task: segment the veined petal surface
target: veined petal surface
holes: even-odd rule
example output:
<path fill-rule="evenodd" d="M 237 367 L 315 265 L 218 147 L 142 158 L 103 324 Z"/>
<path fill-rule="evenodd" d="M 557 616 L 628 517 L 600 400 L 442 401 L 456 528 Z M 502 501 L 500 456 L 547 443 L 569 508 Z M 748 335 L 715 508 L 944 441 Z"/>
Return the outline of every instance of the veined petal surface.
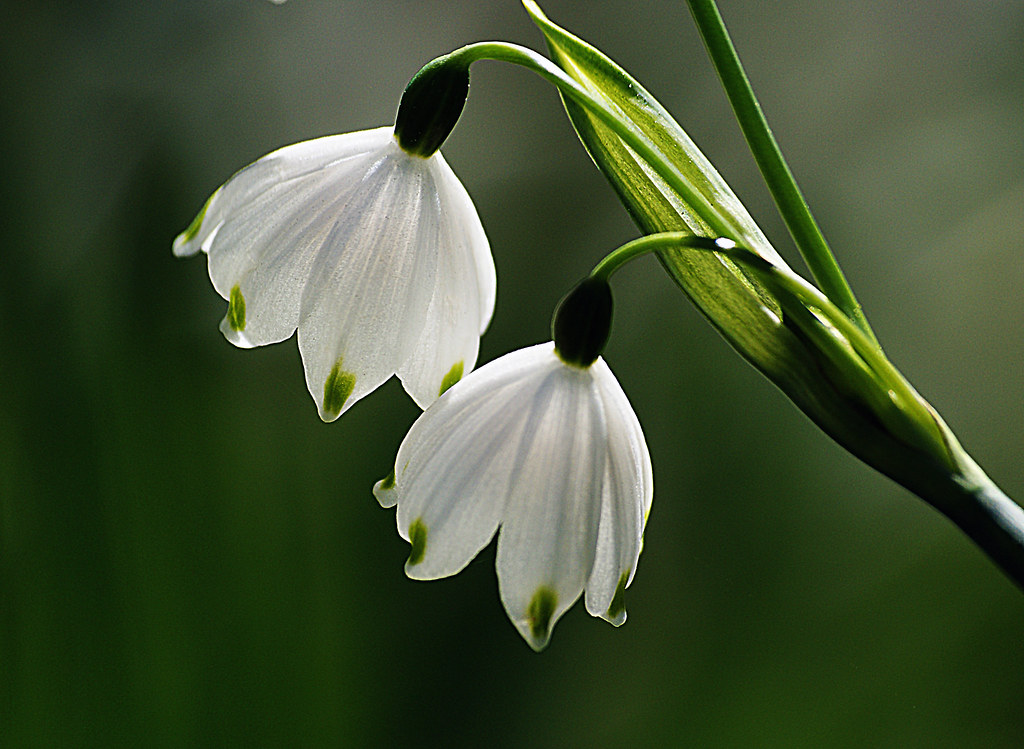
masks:
<path fill-rule="evenodd" d="M 489 321 L 494 304 L 495 274 L 487 239 L 468 194 L 439 153 L 424 159 L 401 150 L 389 127 L 311 140 L 277 150 L 238 172 L 212 196 L 196 220 L 173 244 L 178 256 L 207 252 L 213 286 L 230 304 L 220 329 L 235 346 L 250 347 L 282 341 L 297 330 L 308 388 L 324 421 L 332 420 L 397 372 L 418 404 L 425 408 L 459 375 L 475 366 L 479 336 Z"/>
<path fill-rule="evenodd" d="M 409 576 L 419 579 L 433 579 L 458 573 L 491 539 L 505 510 L 511 484 L 517 479 L 516 450 L 528 421 L 524 396 L 560 364 L 543 346 L 516 351 L 483 367 L 449 390 L 418 419 L 401 445 L 396 460 L 395 495 L 400 497 L 397 515 L 398 528 L 403 538 L 410 539 L 409 529 L 418 519 L 427 530 L 427 546 L 421 562 L 406 567 Z"/>
<path fill-rule="evenodd" d="M 555 621 L 587 590 L 588 611 L 618 625 L 625 619 L 621 593 L 635 570 L 643 528 L 653 492 L 649 455 L 639 425 L 619 385 L 602 358 L 586 369 L 563 364 L 550 342 L 513 352 L 468 375 L 425 411 L 409 431 L 397 454 L 394 478 L 378 484 L 373 491 L 384 507 L 396 504 L 399 533 L 413 545 L 405 571 L 416 579 L 432 579 L 458 573 L 490 540 L 500 526 L 496 564 L 501 597 L 507 613 L 527 642 L 538 651 L 546 645 Z"/>
<path fill-rule="evenodd" d="M 438 153 L 435 175 L 440 202 L 448 207 L 440 229 L 440 251 L 437 279 L 419 339 L 412 354 L 397 372 L 405 388 L 421 408 L 425 408 L 445 390 L 474 368 L 478 352 L 479 338 L 489 325 L 495 304 L 496 272 L 486 236 L 468 193 Z"/>
<path fill-rule="evenodd" d="M 532 647 L 539 650 L 546 645 L 554 623 L 580 596 L 592 567 L 596 546 L 605 457 L 604 439 L 606 428 L 602 405 L 591 370 L 561 365 L 546 376 L 524 405 L 530 417 L 514 459 L 522 467 L 513 484 L 499 539 L 496 564 L 501 598 L 508 615 Z"/>
<path fill-rule="evenodd" d="M 599 387 L 608 424 L 607 433 L 605 473 L 601 503 L 601 515 L 596 557 L 586 588 L 586 609 L 594 616 L 599 616 L 617 626 L 625 622 L 626 614 L 622 598 L 624 589 L 632 582 L 642 545 L 642 538 L 653 496 L 653 474 L 649 452 L 638 420 L 622 389 L 604 361 L 599 359 L 592 367 Z"/>
<path fill-rule="evenodd" d="M 305 367 L 307 384 L 326 421 L 335 418 L 356 400 L 382 384 L 411 356 L 421 332 L 437 278 L 443 217 L 433 173 L 427 160 L 406 155 L 393 140 L 364 175 L 359 189 L 352 194 L 342 220 L 336 221 L 313 265 L 301 301 L 299 345 Z M 355 389 L 340 411 L 334 412 L 324 402 L 324 387 L 333 369 L 338 365 L 355 377 Z"/>

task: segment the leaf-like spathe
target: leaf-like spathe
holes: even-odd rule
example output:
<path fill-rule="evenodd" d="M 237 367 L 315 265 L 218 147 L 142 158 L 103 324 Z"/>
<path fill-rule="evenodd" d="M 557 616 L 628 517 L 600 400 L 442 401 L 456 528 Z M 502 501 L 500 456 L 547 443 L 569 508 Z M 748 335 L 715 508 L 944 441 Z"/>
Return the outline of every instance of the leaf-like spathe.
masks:
<path fill-rule="evenodd" d="M 549 21 L 533 0 L 522 1 L 544 36 L 554 62 L 590 92 L 618 110 L 627 121 L 653 143 L 705 202 L 695 206 L 677 193 L 612 130 L 584 108 L 563 96 L 564 105 L 578 136 L 643 233 L 684 232 L 710 237 L 724 232 L 752 252 L 747 262 L 737 262 L 738 256 L 679 245 L 657 254 L 670 276 L 735 349 L 794 401 L 818 426 L 861 459 L 919 493 L 921 476 L 947 473 L 967 460 L 952 434 L 927 403 L 910 388 L 872 341 L 871 359 L 885 363 L 886 377 L 865 362 L 865 351 L 854 345 L 829 316 L 792 293 L 778 278 L 798 278 L 776 252 L 726 183 L 670 114 L 635 79 L 602 52 Z M 893 400 L 893 378 L 907 386 L 906 398 Z"/>

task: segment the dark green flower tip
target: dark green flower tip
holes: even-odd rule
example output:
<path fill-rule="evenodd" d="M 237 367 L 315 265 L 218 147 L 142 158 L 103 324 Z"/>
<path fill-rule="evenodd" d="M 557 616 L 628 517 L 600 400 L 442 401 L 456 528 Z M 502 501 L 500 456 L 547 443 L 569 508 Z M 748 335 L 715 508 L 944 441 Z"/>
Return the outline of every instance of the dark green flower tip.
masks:
<path fill-rule="evenodd" d="M 567 364 L 583 368 L 589 367 L 601 354 L 609 338 L 613 306 L 611 290 L 606 280 L 589 276 L 574 287 L 557 305 L 552 321 L 552 333 L 556 354 Z"/>
<path fill-rule="evenodd" d="M 410 553 L 406 563 L 406 567 L 411 567 L 421 563 L 426 552 L 428 533 L 427 527 L 421 518 L 417 518 L 411 525 L 409 529 L 409 539 L 411 546 Z"/>
<path fill-rule="evenodd" d="M 438 393 L 439 397 L 445 393 L 449 389 L 460 381 L 463 375 L 464 369 L 464 362 L 461 360 L 455 363 L 443 379 Z"/>
<path fill-rule="evenodd" d="M 231 289 L 229 301 L 229 307 L 227 315 L 228 323 L 232 331 L 237 332 L 245 331 L 246 323 L 246 313 L 245 300 L 238 284 Z"/>
<path fill-rule="evenodd" d="M 403 93 L 396 117 L 395 135 L 401 147 L 410 154 L 427 158 L 436 152 L 454 128 L 462 112 L 468 95 L 469 83 L 469 67 L 465 62 L 448 55 L 432 61 L 422 68 L 412 79 Z"/>
<path fill-rule="evenodd" d="M 338 416 L 354 389 L 356 380 L 355 375 L 342 369 L 342 359 L 339 359 L 332 369 L 325 382 L 322 412 L 327 420 L 332 420 Z"/>
<path fill-rule="evenodd" d="M 529 605 L 527 612 L 527 619 L 532 639 L 530 644 L 537 650 L 543 649 L 549 640 L 551 627 L 551 621 L 557 607 L 557 593 L 547 586 L 541 586 L 536 591 Z"/>
<path fill-rule="evenodd" d="M 615 590 L 612 600 L 606 613 L 606 618 L 610 621 L 620 625 L 625 619 L 625 589 L 628 582 L 629 572 L 627 571 L 622 573 Z"/>
<path fill-rule="evenodd" d="M 186 230 L 179 235 L 175 240 L 173 244 L 173 251 L 177 254 L 181 248 L 191 242 L 198 235 L 207 211 L 211 203 L 219 190 L 211 194 Z M 195 249 L 190 252 L 195 252 Z"/>

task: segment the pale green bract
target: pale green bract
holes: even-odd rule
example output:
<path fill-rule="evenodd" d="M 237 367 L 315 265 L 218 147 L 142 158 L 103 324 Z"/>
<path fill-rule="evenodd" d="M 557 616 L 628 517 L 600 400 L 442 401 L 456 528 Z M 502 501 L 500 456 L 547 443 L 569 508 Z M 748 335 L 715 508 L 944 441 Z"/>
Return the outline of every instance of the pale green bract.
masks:
<path fill-rule="evenodd" d="M 767 240 L 719 174 L 663 106 L 620 66 L 589 44 L 551 22 L 533 0 L 522 2 L 543 34 L 555 63 L 587 90 L 617 108 L 627 122 L 654 144 L 691 185 L 701 203 L 687 202 L 626 145 L 615 131 L 569 97 L 563 97 L 567 113 L 581 140 L 644 234 L 675 232 L 727 237 L 750 250 L 750 258 L 669 245 L 657 255 L 668 273 L 732 346 L 794 401 L 823 430 L 861 459 L 920 494 L 923 475 L 947 477 L 951 471 L 975 470 L 945 425 L 888 361 L 876 343 L 850 329 L 834 305 L 809 304 L 778 278 L 797 278 Z"/>
<path fill-rule="evenodd" d="M 212 285 L 230 305 L 220 328 L 231 343 L 245 348 L 283 341 L 297 331 L 307 384 L 324 421 L 331 421 L 396 373 L 421 409 L 435 401 L 455 371 L 471 371 L 477 359 L 479 340 L 492 316 L 496 291 L 495 269 L 486 236 L 470 197 L 439 152 L 425 159 L 400 149 L 390 127 L 314 139 L 277 150 L 238 172 L 211 197 L 197 219 L 173 244 L 177 256 L 207 252 Z"/>
<path fill-rule="evenodd" d="M 412 579 L 437 579 L 458 573 L 487 545 L 500 527 L 496 563 L 501 599 L 509 617 L 533 649 L 546 647 L 553 625 L 584 591 L 587 611 L 618 626 L 626 620 L 622 591 L 633 579 L 653 494 L 653 478 L 649 453 L 637 417 L 607 364 L 600 357 L 587 369 L 568 365 L 559 359 L 551 342 L 515 351 L 485 365 L 456 384 L 417 419 L 399 448 L 394 475 L 376 484 L 374 494 L 385 508 L 397 505 L 398 532 L 413 545 L 405 570 Z"/>

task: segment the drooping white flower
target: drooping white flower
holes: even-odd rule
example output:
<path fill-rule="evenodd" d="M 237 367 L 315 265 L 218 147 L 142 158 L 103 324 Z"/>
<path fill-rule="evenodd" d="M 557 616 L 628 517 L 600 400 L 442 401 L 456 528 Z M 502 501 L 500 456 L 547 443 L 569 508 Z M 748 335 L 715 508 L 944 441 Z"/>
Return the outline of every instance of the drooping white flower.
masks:
<path fill-rule="evenodd" d="M 394 475 L 375 485 L 374 494 L 385 508 L 397 504 L 398 532 L 412 544 L 405 572 L 414 579 L 434 579 L 457 574 L 488 543 L 500 526 L 496 563 L 501 598 L 508 615 L 529 644 L 538 651 L 547 644 L 553 625 L 586 589 L 586 610 L 618 626 L 626 619 L 622 593 L 632 580 L 654 491 L 649 453 L 638 420 L 612 372 L 601 358 L 584 367 L 563 363 L 551 342 L 516 351 L 483 366 L 456 385 L 418 418 L 399 448 Z"/>
<path fill-rule="evenodd" d="M 241 170 L 213 194 L 191 226 L 173 242 L 177 256 L 207 252 L 210 277 L 217 292 L 230 303 L 220 329 L 235 346 L 252 347 L 287 340 L 296 330 L 308 388 L 324 421 L 331 421 L 394 374 L 423 409 L 476 364 L 479 338 L 489 323 L 495 302 L 495 270 L 485 232 L 468 194 L 438 151 L 425 158 L 402 150 L 390 126 L 302 142 L 277 150 Z"/>

